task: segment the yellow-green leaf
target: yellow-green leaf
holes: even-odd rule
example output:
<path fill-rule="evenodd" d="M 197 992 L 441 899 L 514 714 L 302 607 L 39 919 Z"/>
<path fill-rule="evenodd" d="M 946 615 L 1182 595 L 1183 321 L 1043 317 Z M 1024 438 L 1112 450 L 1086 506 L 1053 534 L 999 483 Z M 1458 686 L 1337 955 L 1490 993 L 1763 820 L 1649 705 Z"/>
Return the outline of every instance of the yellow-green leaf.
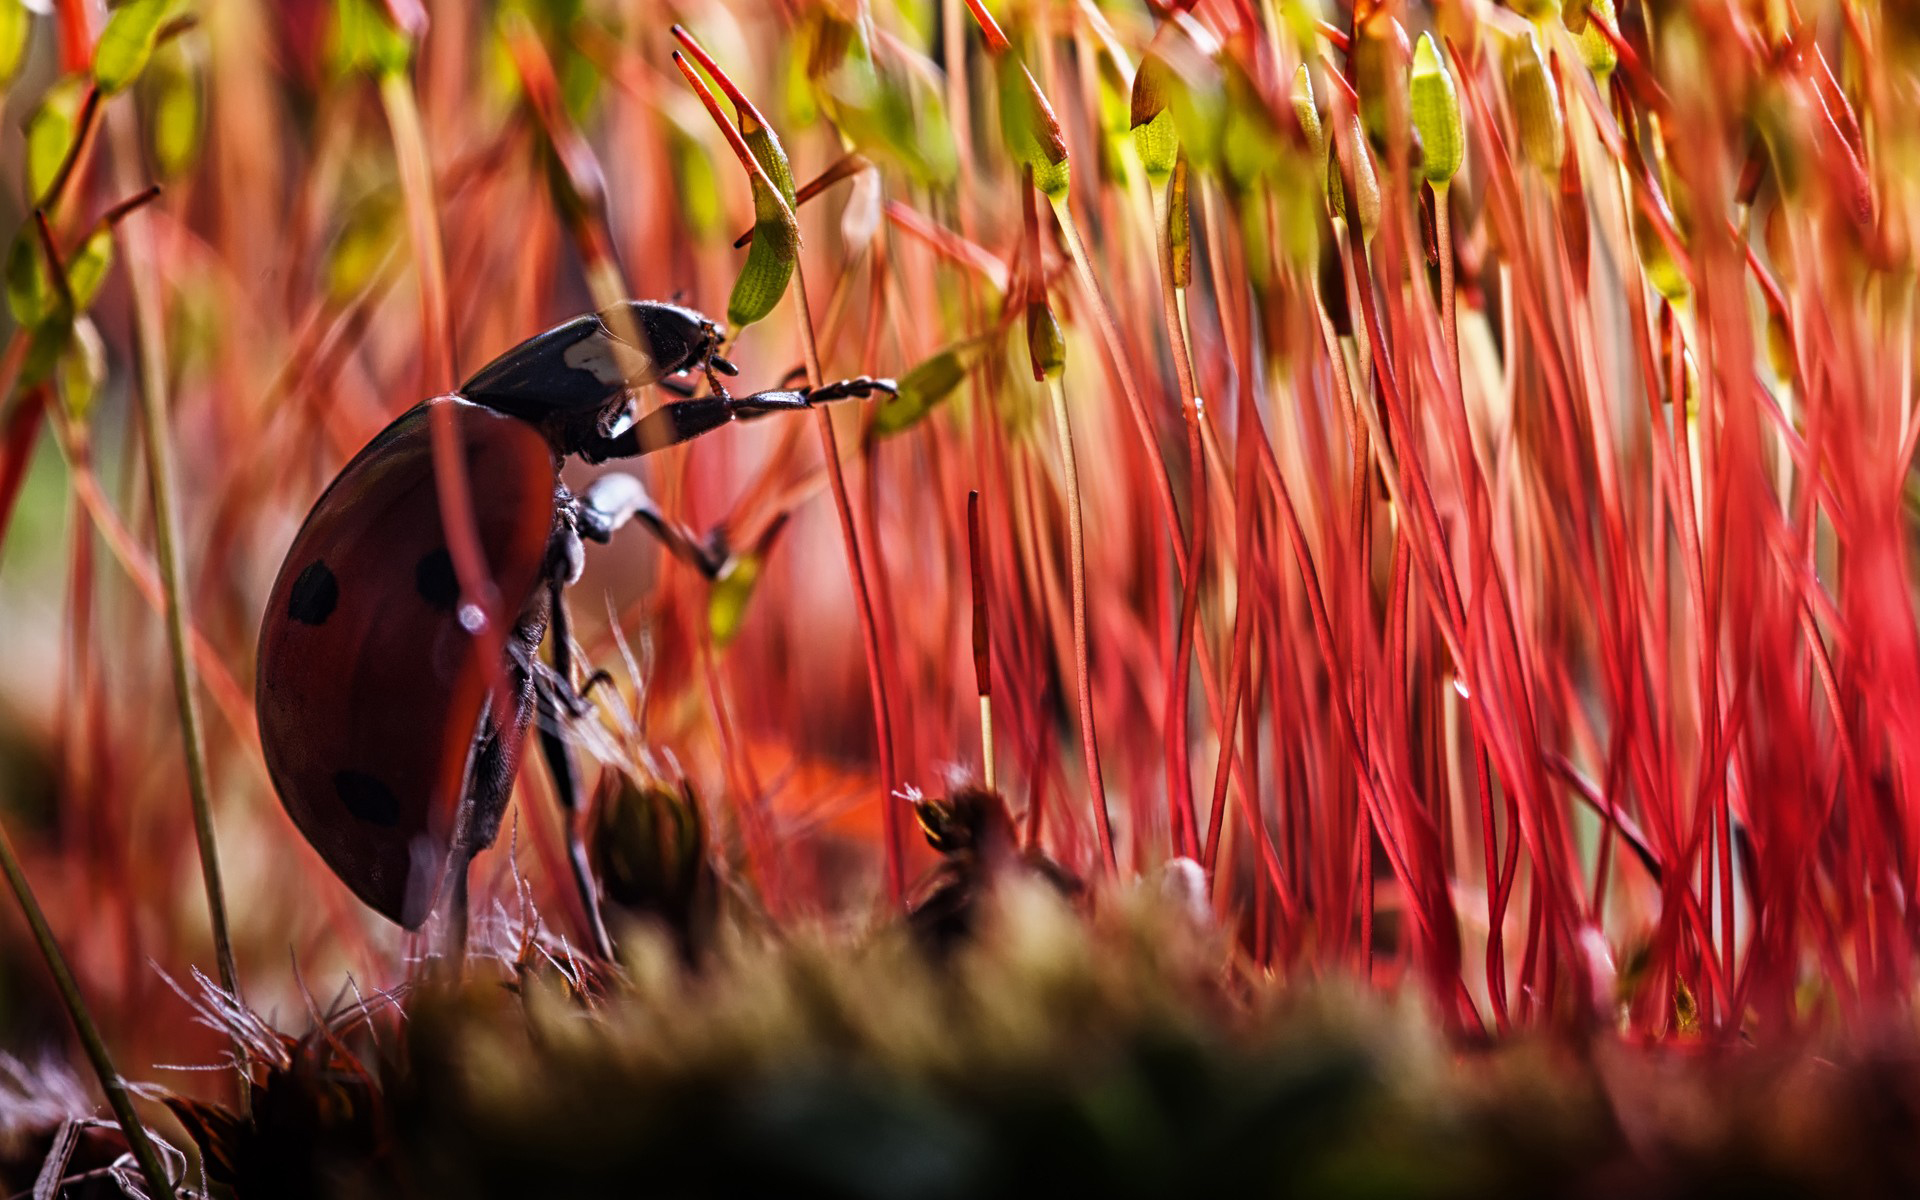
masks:
<path fill-rule="evenodd" d="M 748 606 L 764 567 L 763 558 L 758 554 L 744 554 L 731 559 L 711 588 L 709 595 L 708 614 L 709 631 L 716 647 L 724 648 L 735 639 L 743 626 Z"/>
<path fill-rule="evenodd" d="M 327 265 L 326 278 L 328 297 L 336 303 L 344 303 L 360 293 L 395 249 L 398 237 L 396 201 L 391 192 L 381 191 L 369 195 L 353 207 L 332 246 Z"/>
<path fill-rule="evenodd" d="M 82 316 L 72 324 L 66 351 L 61 355 L 55 377 L 58 394 L 70 417 L 77 422 L 85 422 L 106 375 L 106 358 L 104 342 L 93 321 Z"/>
<path fill-rule="evenodd" d="M 6 297 L 9 310 L 18 325 L 31 329 L 40 325 L 56 304 L 45 270 L 41 251 L 33 225 L 30 221 L 19 229 L 9 248 L 5 268 Z"/>
<path fill-rule="evenodd" d="M 77 251 L 72 254 L 65 265 L 68 282 L 76 312 L 83 313 L 90 307 L 104 281 L 112 262 L 114 241 L 111 228 L 103 226 L 90 235 Z"/>
<path fill-rule="evenodd" d="M 411 60 L 412 46 L 410 39 L 394 24 L 379 0 L 336 0 L 335 17 L 328 58 L 335 75 L 363 72 L 383 76 L 404 71 Z"/>
<path fill-rule="evenodd" d="M 947 347 L 914 367 L 899 379 L 897 392 L 875 408 L 873 430 L 877 436 L 887 436 L 911 427 L 923 419 L 954 392 L 981 358 L 983 350 L 992 340 L 976 338 Z"/>
<path fill-rule="evenodd" d="M 105 95 L 113 95 L 133 83 L 145 68 L 153 52 L 160 26 L 172 4 L 172 0 L 130 0 L 112 10 L 95 50 L 93 69 L 95 82 Z"/>
<path fill-rule="evenodd" d="M 1221 147 L 1223 164 L 1231 179 L 1245 186 L 1280 167 L 1284 150 L 1274 119 L 1251 79 L 1234 60 L 1229 59 L 1226 80 L 1227 107 Z"/>
<path fill-rule="evenodd" d="M 11 82 L 21 63 L 32 27 L 32 13 L 21 0 L 0 0 L 0 88 L 4 88 Z"/>
<path fill-rule="evenodd" d="M 72 323 L 66 310 L 60 307 L 34 329 L 18 382 L 21 387 L 30 387 L 47 381 L 61 361 L 70 344 Z"/>
<path fill-rule="evenodd" d="M 36 200 L 43 198 L 72 147 L 78 115 L 82 106 L 88 82 L 84 76 L 74 73 L 57 80 L 45 93 L 26 121 L 27 173 L 29 192 Z"/>
<path fill-rule="evenodd" d="M 164 179 L 175 179 L 185 174 L 197 159 L 201 143 L 202 101 L 199 76 L 183 39 L 173 39 L 157 48 L 141 84 L 147 94 L 150 139 L 157 173 Z"/>
<path fill-rule="evenodd" d="M 1674 257 L 1665 238 L 1640 205 L 1633 204 L 1631 218 L 1637 252 L 1648 281 L 1665 298 L 1676 301 L 1686 296 L 1691 289 L 1686 275 Z"/>
<path fill-rule="evenodd" d="M 793 73 L 787 108 L 798 124 L 810 123 L 810 109 L 823 109 L 846 140 L 867 156 L 899 165 L 918 182 L 939 185 L 949 183 L 957 170 L 957 151 L 942 92 L 942 76 L 936 65 L 895 39 L 883 37 L 870 42 L 862 28 L 819 5 L 795 38 L 803 68 Z"/>

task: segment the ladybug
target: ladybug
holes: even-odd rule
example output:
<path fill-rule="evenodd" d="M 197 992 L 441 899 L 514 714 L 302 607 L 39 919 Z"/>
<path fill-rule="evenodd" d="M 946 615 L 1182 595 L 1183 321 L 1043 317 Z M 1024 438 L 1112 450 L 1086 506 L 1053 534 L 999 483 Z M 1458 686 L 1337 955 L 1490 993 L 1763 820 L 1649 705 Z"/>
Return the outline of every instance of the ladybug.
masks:
<path fill-rule="evenodd" d="M 584 539 L 603 543 L 635 517 L 711 577 L 725 565 L 724 551 L 666 522 L 635 477 L 609 472 L 574 496 L 558 473 L 569 454 L 591 463 L 637 456 L 700 436 L 740 418 L 808 409 L 815 403 L 894 390 L 891 381 L 860 378 L 808 391 L 775 390 L 730 397 L 715 375 L 738 372 L 719 352 L 723 330 L 697 311 L 664 302 L 631 301 L 568 321 L 507 351 L 451 393 L 420 403 L 397 418 L 353 457 L 317 500 L 292 543 L 270 593 L 259 638 L 255 696 L 265 763 L 286 813 L 335 874 L 368 906 L 411 931 L 444 904 L 454 953 L 465 945 L 467 866 L 497 836 L 529 722 L 538 711 L 541 747 L 568 816 L 572 869 L 600 952 L 610 951 L 575 822 L 579 788 L 561 728 L 585 706 L 573 686 L 563 590 L 582 573 Z M 436 409 L 450 409 L 464 463 L 479 547 L 502 614 L 504 662 L 487 662 L 486 615 L 462 600 L 439 505 L 430 425 Z M 636 390 L 657 383 L 683 396 L 635 419 Z M 685 376 L 704 374 L 711 394 L 694 398 Z M 551 667 L 537 655 L 550 626 L 554 634 Z"/>

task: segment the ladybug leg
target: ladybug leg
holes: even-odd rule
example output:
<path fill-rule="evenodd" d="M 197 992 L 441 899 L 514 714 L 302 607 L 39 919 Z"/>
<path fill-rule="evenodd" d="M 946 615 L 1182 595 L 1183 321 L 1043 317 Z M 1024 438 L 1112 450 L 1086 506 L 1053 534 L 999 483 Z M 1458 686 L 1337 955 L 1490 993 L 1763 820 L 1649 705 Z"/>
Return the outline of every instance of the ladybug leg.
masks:
<path fill-rule="evenodd" d="M 480 718 L 470 750 L 464 796 L 450 856 L 441 953 L 457 961 L 464 961 L 469 925 L 468 880 L 472 858 L 495 842 L 517 772 L 517 749 L 522 733 L 532 714 L 537 697 L 534 673 L 527 668 L 531 647 L 524 638 L 533 638 L 536 647 L 538 634 L 531 626 L 517 630 L 508 644 L 507 667 L 514 709 L 507 723 L 502 721 L 489 701 Z"/>
<path fill-rule="evenodd" d="M 640 480 L 624 473 L 610 472 L 595 479 L 575 501 L 575 522 L 579 536 L 604 544 L 610 541 L 615 530 L 635 519 L 677 557 L 695 568 L 710 580 L 716 577 L 729 558 L 720 531 L 700 539 L 684 526 L 665 517 Z"/>
<path fill-rule="evenodd" d="M 570 581 L 554 573 L 548 581 L 551 618 L 549 628 L 553 641 L 553 675 L 542 677 L 537 692 L 539 743 L 565 817 L 570 865 L 595 948 L 602 957 L 611 960 L 614 951 L 602 917 L 596 884 L 592 875 L 581 830 L 584 808 L 581 783 L 564 729 L 567 716 L 583 716 L 588 707 L 571 686 L 572 660 L 570 621 L 564 599 L 564 589 Z M 571 537 L 577 546 L 578 537 L 565 529 L 558 537 Z"/>
<path fill-rule="evenodd" d="M 831 383 L 812 390 L 769 390 L 737 398 L 722 391 L 704 397 L 673 401 L 661 406 L 615 436 L 597 438 L 580 447 L 579 454 L 589 462 L 642 455 L 704 435 L 734 421 L 776 413 L 806 410 L 820 403 L 881 393 L 893 395 L 897 388 L 892 380 L 863 377 Z"/>

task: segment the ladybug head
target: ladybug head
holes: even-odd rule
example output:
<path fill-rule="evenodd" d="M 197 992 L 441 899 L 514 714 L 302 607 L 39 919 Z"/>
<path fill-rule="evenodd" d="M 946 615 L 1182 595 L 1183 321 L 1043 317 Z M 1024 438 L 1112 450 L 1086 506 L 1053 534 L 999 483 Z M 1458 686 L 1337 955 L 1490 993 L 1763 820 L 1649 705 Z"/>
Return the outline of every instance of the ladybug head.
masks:
<path fill-rule="evenodd" d="M 568 448 L 605 433 L 629 411 L 633 390 L 684 372 L 704 370 L 736 375 L 737 369 L 717 352 L 724 338 L 722 327 L 697 311 L 674 304 L 650 301 L 624 301 L 598 313 L 578 317 L 509 349 L 462 385 L 459 392 L 470 400 L 541 425 L 561 448 Z"/>
<path fill-rule="evenodd" d="M 626 301 L 599 314 L 601 321 L 613 336 L 627 342 L 637 336 L 657 372 L 662 376 L 711 368 L 727 375 L 737 374 L 737 369 L 717 353 L 725 337 L 721 326 L 696 310 L 670 303 L 651 301 Z"/>

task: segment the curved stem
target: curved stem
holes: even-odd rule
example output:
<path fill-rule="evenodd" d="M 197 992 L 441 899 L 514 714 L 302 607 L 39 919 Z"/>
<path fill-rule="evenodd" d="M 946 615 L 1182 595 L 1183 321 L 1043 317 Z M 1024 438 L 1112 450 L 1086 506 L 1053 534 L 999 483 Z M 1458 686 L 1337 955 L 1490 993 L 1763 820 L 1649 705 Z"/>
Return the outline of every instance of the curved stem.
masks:
<path fill-rule="evenodd" d="M 1164 458 L 1154 433 L 1152 421 L 1129 367 L 1117 325 L 1101 290 L 1068 203 L 1062 197 L 1051 199 L 1052 208 L 1061 227 L 1068 250 L 1097 321 L 1105 346 L 1130 407 L 1143 446 L 1154 468 L 1152 473 L 1155 490 L 1172 542 L 1178 571 L 1184 577 L 1187 570 L 1187 549 L 1181 537 L 1177 510 Z"/>
<path fill-rule="evenodd" d="M 898 907 L 905 896 L 904 853 L 900 815 L 891 793 L 895 784 L 892 725 L 887 681 L 874 606 L 830 414 L 825 407 L 815 409 L 825 466 L 839 515 L 866 656 L 880 762 L 882 819 L 886 848 L 886 871 L 889 902 Z M 796 257 L 795 282 L 798 317 L 809 389 L 822 387 L 823 373 L 811 317 L 805 270 Z"/>
<path fill-rule="evenodd" d="M 183 577 L 173 459 L 168 444 L 168 391 L 165 326 L 150 225 L 134 218 L 116 226 L 126 248 L 136 341 L 142 435 L 154 520 L 155 556 L 166 601 L 166 624 L 172 679 L 180 721 L 196 843 L 221 984 L 237 1005 L 242 998 L 229 928 L 212 811 L 211 793 Z M 138 149 L 132 138 L 133 126 L 122 123 L 116 128 L 115 153 L 122 180 L 137 175 Z M 241 1102 L 248 1102 L 245 1044 L 234 1038 Z"/>
<path fill-rule="evenodd" d="M 90 1014 L 76 982 L 28 882 L 4 828 L 0 826 L 0 866 L 21 907 L 90 1062 L 153 1197 L 173 1196 L 170 1181 L 157 1149 L 133 1107 L 131 1095 L 122 1077 L 118 1073 L 103 1039 Z"/>
<path fill-rule="evenodd" d="M 1183 571 L 1175 657 L 1169 678 L 1164 730 L 1168 745 L 1169 794 L 1167 798 L 1175 854 L 1191 858 L 1200 854 L 1193 802 L 1187 731 L 1191 663 L 1198 616 L 1198 584 L 1205 553 L 1208 517 L 1206 474 L 1200 428 L 1200 401 L 1183 322 L 1183 289 L 1174 276 L 1171 220 L 1188 220 L 1188 214 L 1173 212 L 1173 204 L 1184 161 L 1153 196 L 1160 265 L 1163 315 L 1179 386 L 1188 442 L 1191 495 L 1189 549 Z"/>

